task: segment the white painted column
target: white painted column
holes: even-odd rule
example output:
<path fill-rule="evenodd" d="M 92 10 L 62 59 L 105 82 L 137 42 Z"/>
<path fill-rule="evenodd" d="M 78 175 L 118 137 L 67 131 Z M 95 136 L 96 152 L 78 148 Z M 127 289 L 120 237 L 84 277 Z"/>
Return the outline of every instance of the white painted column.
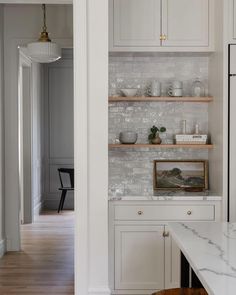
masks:
<path fill-rule="evenodd" d="M 3 68 L 4 62 L 4 52 L 3 54 L 4 46 L 4 34 L 3 30 L 0 30 L 0 168 L 0 222 L 0 257 L 4 254 L 5 250 L 5 224 L 4 217 L 5 219 L 4 200 L 4 104 L 3 106 L 4 100 L 4 66 Z M 3 5 L 0 5 L 0 26 L 2 29 L 4 21 L 3 9 Z"/>
<path fill-rule="evenodd" d="M 84 295 L 87 294 L 110 294 L 108 286 L 108 167 L 108 89 L 108 0 L 78 0 L 74 2 L 74 30 L 75 84 L 75 100 L 74 104 L 75 124 L 75 179 L 76 183 L 75 202 L 76 209 L 78 213 L 76 217 L 76 230 L 78 238 L 75 243 L 76 271 L 76 294 Z"/>

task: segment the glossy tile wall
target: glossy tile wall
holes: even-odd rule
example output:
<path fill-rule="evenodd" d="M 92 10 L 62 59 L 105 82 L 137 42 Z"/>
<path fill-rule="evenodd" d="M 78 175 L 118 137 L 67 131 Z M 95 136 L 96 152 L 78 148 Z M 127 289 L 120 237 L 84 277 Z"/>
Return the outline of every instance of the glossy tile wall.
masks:
<path fill-rule="evenodd" d="M 191 84 L 197 76 L 203 81 L 206 91 L 208 95 L 208 55 L 204 54 L 170 54 L 148 55 L 136 54 L 137 55 L 128 54 L 110 56 L 109 63 L 109 94 L 114 95 L 119 94 L 121 88 L 132 87 L 139 89 L 139 94 L 145 94 L 146 89 L 152 80 L 157 79 L 162 83 L 162 95 L 166 95 L 166 93 L 171 81 L 175 80 L 179 80 L 183 81 L 184 87 L 184 95 L 191 95 Z M 167 127 L 167 132 L 161 135 L 164 143 L 173 143 L 174 134 L 181 132 L 182 120 L 187 120 L 187 132 L 192 132 L 196 123 L 200 125 L 200 131 L 204 133 L 208 133 L 208 104 L 194 103 L 171 102 L 167 103 L 163 102 L 145 102 L 137 103 L 119 102 L 119 103 L 109 103 L 109 143 L 115 143 L 120 131 L 128 130 L 132 130 L 138 133 L 138 143 L 148 143 L 147 139 L 149 130 L 152 125 L 163 126 Z M 208 154 L 207 150 L 175 149 L 163 150 L 147 150 L 149 149 L 137 150 L 117 149 L 109 151 L 109 194 L 113 196 L 116 195 L 149 195 L 153 193 L 152 185 L 153 165 L 153 159 L 208 159 Z"/>

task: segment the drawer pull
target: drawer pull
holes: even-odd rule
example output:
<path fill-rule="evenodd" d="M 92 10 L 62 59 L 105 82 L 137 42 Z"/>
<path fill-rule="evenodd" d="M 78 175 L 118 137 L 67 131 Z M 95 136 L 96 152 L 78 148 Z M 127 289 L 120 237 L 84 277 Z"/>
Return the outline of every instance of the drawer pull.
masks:
<path fill-rule="evenodd" d="M 143 211 L 138 211 L 138 215 L 142 215 L 143 213 Z"/>
<path fill-rule="evenodd" d="M 187 214 L 190 215 L 192 214 L 192 211 L 189 210 L 188 212 L 187 210 Z"/>
<path fill-rule="evenodd" d="M 163 237 L 169 237 L 169 232 L 168 231 L 164 231 L 163 233 Z"/>

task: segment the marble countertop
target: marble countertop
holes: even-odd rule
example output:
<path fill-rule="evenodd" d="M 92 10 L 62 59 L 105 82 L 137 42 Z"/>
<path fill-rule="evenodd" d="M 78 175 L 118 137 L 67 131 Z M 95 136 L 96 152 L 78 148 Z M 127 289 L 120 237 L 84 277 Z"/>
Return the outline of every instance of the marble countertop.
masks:
<path fill-rule="evenodd" d="M 169 225 L 172 236 L 189 262 L 191 266 L 207 291 L 209 295 L 236 295 L 236 223 L 199 222 L 187 222 L 185 223 L 170 223 Z"/>
<path fill-rule="evenodd" d="M 165 194 L 166 193 L 158 195 L 140 196 L 109 196 L 109 201 L 221 201 L 222 197 L 216 194 L 207 194 L 191 193 L 187 193 L 169 194 L 171 193 Z"/>

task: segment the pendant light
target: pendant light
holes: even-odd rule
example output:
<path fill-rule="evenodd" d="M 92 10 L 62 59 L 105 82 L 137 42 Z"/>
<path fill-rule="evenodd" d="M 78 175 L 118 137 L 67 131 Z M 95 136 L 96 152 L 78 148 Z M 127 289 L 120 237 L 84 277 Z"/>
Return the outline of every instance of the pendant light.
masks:
<path fill-rule="evenodd" d="M 27 49 L 28 47 L 28 53 L 31 59 L 36 62 L 43 63 L 49 63 L 54 62 L 61 58 L 61 49 L 59 45 L 50 41 L 49 35 L 47 31 L 46 20 L 46 5 L 44 4 L 42 5 L 43 13 L 43 30 L 40 35 L 40 37 L 37 42 L 35 42 L 28 44 Z"/>

